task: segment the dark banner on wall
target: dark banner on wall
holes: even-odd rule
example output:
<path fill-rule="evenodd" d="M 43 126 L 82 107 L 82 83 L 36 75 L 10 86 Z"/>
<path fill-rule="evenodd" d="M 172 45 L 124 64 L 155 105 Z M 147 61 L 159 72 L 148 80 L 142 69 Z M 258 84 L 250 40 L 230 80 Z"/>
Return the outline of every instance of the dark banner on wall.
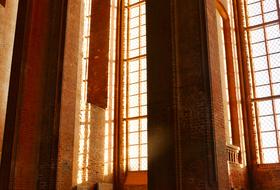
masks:
<path fill-rule="evenodd" d="M 107 94 L 108 72 L 108 62 L 109 40 L 110 13 L 110 0 L 93 0 L 92 4 L 92 8 L 90 38 L 89 59 L 88 82 L 88 102 L 94 105 L 105 109 L 107 106 Z"/>

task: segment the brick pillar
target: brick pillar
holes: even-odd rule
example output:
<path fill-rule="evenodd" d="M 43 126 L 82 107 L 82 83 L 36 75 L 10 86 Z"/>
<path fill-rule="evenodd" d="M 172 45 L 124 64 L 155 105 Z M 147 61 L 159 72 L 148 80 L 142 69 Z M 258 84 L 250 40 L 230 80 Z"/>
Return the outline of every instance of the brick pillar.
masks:
<path fill-rule="evenodd" d="M 148 183 L 149 189 L 156 190 L 209 189 L 228 189 L 228 180 L 225 142 L 225 135 L 220 78 L 217 37 L 215 1 L 197 0 L 164 0 L 160 1 L 147 0 L 147 16 L 148 74 L 148 120 L 149 166 Z"/>
<path fill-rule="evenodd" d="M 67 4 L 66 0 L 59 1 L 55 0 L 31 0 L 27 1 L 21 0 L 19 3 L 14 50 L 13 54 L 7 114 L 5 128 L 2 160 L 0 174 L 0 189 L 16 189 L 55 189 L 56 175 L 58 141 L 61 93 L 62 69 L 64 46 L 65 25 Z"/>

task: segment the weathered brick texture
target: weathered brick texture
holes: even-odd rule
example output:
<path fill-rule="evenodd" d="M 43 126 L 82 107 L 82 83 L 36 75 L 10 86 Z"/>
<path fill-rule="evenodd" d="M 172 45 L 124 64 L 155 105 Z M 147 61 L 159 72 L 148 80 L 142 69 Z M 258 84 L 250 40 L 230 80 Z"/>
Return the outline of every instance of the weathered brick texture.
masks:
<path fill-rule="evenodd" d="M 279 190 L 280 188 L 280 168 L 279 164 L 272 164 L 270 165 L 263 165 L 257 166 L 256 173 L 255 185 L 254 189 L 257 190 Z"/>
<path fill-rule="evenodd" d="M 241 167 L 239 164 L 229 163 L 228 168 L 229 166 L 229 177 L 230 187 L 233 188 L 246 190 L 248 189 L 248 185 L 247 168 L 245 167 Z"/>
<path fill-rule="evenodd" d="M 66 38 L 65 45 L 62 90 L 61 110 L 59 139 L 58 152 L 57 175 L 56 184 L 56 188 L 60 190 L 67 190 L 71 188 L 76 185 L 77 175 L 76 176 L 77 158 L 77 153 L 73 151 L 78 149 L 78 140 L 79 134 L 77 129 L 79 125 L 79 114 L 80 102 L 79 98 L 80 82 L 80 65 L 81 55 L 80 51 L 81 47 L 81 41 L 82 37 L 81 33 L 82 25 L 82 14 L 81 16 L 82 5 L 81 1 L 77 0 L 69 0 L 68 3 L 67 17 L 66 30 Z"/>

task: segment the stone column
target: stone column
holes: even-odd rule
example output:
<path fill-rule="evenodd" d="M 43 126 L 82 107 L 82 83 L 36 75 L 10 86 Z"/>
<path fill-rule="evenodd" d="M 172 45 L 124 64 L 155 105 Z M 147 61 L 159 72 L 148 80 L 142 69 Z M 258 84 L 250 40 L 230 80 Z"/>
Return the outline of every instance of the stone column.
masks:
<path fill-rule="evenodd" d="M 148 125 L 149 161 L 148 188 L 154 190 L 213 189 L 228 189 L 228 181 L 225 132 L 223 117 L 222 95 L 220 79 L 217 32 L 216 25 L 216 18 L 215 1 L 205 0 L 164 0 L 160 1 L 147 0 L 147 43 L 148 47 L 147 54 L 148 64 L 147 68 L 148 80 Z"/>

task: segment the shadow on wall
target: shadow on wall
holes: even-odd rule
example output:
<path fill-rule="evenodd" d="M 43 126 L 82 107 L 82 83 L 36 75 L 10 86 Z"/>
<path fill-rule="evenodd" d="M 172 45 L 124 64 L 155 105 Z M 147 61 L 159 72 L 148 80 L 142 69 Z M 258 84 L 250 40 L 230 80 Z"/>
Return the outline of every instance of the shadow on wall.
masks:
<path fill-rule="evenodd" d="M 6 3 L 6 0 L 0 0 L 0 4 L 5 7 Z"/>
<path fill-rule="evenodd" d="M 85 183 L 86 184 L 80 184 L 73 188 L 73 190 L 113 190 L 113 185 L 110 183 L 99 183 L 95 184 L 93 188 L 89 186 L 89 185 Z"/>
<path fill-rule="evenodd" d="M 79 184 L 76 186 L 71 189 L 73 190 L 95 190 L 95 188 L 91 187 L 86 183 L 82 184 Z"/>

